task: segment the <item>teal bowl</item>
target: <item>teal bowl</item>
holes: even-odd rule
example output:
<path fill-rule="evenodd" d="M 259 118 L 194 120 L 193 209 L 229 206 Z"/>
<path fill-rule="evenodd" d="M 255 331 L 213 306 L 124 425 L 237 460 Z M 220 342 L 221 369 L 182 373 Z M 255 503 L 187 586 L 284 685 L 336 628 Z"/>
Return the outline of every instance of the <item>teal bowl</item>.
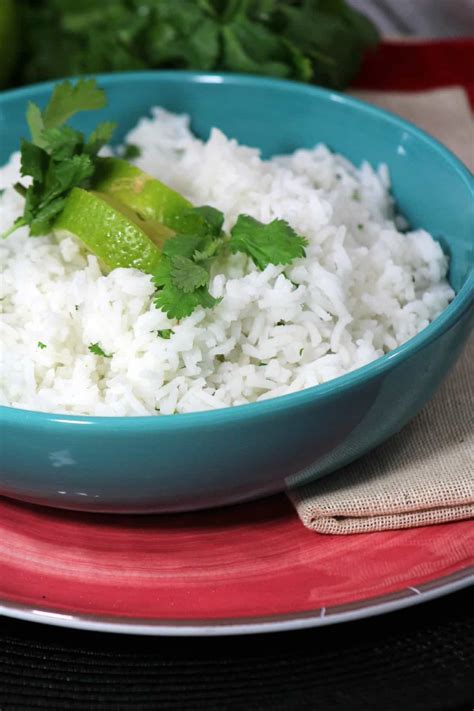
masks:
<path fill-rule="evenodd" d="M 301 84 L 258 77 L 168 71 L 119 74 L 98 77 L 110 100 L 98 118 L 118 121 L 122 137 L 153 104 L 191 114 L 194 132 L 205 138 L 213 125 L 244 143 L 259 147 L 265 156 L 323 142 L 358 164 L 365 158 L 374 165 L 385 162 L 390 169 L 395 197 L 400 209 L 414 227 L 423 226 L 439 239 L 450 257 L 450 282 L 457 294 L 452 303 L 429 327 L 400 347 L 367 366 L 322 385 L 263 402 L 214 411 L 158 417 L 85 417 L 41 413 L 2 407 L 0 494 L 36 503 L 81 510 L 119 512 L 167 512 L 217 506 L 268 495 L 282 490 L 294 478 L 326 475 L 362 455 L 402 428 L 430 399 L 457 358 L 473 326 L 474 274 L 474 196 L 472 175 L 451 153 L 419 129 L 388 113 L 343 95 Z M 44 106 L 53 84 L 42 84 L 3 93 L 0 97 L 0 163 L 5 162 L 27 131 L 24 112 L 30 99 Z M 81 115 L 76 126 L 90 131 L 99 116 Z"/>

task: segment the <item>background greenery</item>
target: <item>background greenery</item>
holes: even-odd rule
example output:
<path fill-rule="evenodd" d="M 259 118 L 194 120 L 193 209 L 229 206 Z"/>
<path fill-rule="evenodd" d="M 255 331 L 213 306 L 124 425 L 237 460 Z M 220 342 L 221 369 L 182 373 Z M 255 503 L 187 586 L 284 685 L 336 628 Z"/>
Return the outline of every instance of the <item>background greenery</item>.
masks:
<path fill-rule="evenodd" d="M 378 34 L 372 23 L 343 0 L 18 0 L 0 0 L 0 82 L 3 86 L 24 84 L 70 75 L 99 72 L 155 68 L 174 68 L 231 71 L 262 74 L 313 82 L 334 88 L 344 88 L 358 71 L 364 50 L 377 44 Z"/>

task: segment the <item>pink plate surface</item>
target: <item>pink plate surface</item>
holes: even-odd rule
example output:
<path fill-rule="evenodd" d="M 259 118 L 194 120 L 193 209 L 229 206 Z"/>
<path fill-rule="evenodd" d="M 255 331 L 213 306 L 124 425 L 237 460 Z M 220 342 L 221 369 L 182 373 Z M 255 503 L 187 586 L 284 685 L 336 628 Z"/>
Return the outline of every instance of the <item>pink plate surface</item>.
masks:
<path fill-rule="evenodd" d="M 351 619 L 411 604 L 468 584 L 474 549 L 474 525 L 467 521 L 409 530 L 349 536 L 324 536 L 305 530 L 284 495 L 225 509 L 188 514 L 160 516 L 121 516 L 85 514 L 36 507 L 0 498 L 0 612 L 13 616 L 83 628 L 155 634 L 212 634 L 294 628 Z"/>

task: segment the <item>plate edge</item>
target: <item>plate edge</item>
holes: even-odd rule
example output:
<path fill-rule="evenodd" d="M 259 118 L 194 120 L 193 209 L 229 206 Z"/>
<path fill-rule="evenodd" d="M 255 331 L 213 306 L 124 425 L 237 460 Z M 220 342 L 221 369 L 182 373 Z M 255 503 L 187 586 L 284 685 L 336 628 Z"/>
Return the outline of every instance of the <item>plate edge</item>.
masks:
<path fill-rule="evenodd" d="M 283 614 L 276 615 L 274 619 L 263 618 L 233 623 L 217 620 L 200 623 L 191 623 L 174 621 L 166 622 L 156 622 L 146 621 L 140 622 L 116 621 L 111 618 L 89 615 L 70 615 L 44 609 L 31 609 L 24 605 L 0 600 L 0 615 L 15 619 L 73 629 L 108 633 L 153 636 L 200 637 L 253 634 L 299 630 L 358 620 L 403 609 L 450 594 L 474 584 L 474 573 L 471 566 L 437 580 L 424 583 L 418 587 L 410 586 L 381 597 L 363 599 L 354 603 L 316 609 L 306 613 L 289 613 L 285 620 Z"/>

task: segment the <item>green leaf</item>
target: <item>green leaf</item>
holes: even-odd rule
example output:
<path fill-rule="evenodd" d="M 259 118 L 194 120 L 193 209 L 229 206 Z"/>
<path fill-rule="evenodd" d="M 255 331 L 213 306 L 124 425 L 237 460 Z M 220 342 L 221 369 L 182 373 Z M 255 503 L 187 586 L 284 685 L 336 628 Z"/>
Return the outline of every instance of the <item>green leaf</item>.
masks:
<path fill-rule="evenodd" d="M 345 15 L 347 19 L 363 44 L 368 47 L 376 47 L 380 38 L 379 32 L 375 25 L 370 20 L 370 19 L 358 11 L 346 4 L 345 11 Z"/>
<path fill-rule="evenodd" d="M 191 258 L 195 252 L 203 243 L 203 237 L 197 235 L 177 235 L 166 240 L 162 249 L 162 254 L 169 257 L 179 256 Z"/>
<path fill-rule="evenodd" d="M 309 82 L 313 76 L 313 69 L 311 61 L 309 57 L 305 56 L 299 48 L 292 42 L 286 39 L 284 39 L 285 44 L 291 57 L 293 65 L 293 74 L 294 78 L 304 82 Z"/>
<path fill-rule="evenodd" d="M 56 85 L 51 98 L 43 113 L 43 122 L 46 129 L 57 127 L 63 124 L 80 111 L 100 109 L 106 105 L 106 99 L 104 91 L 98 87 L 94 79 L 81 79 L 74 85 L 67 81 L 61 83 Z"/>
<path fill-rule="evenodd" d="M 341 89 L 345 88 L 358 71 L 364 50 L 376 43 L 378 35 L 373 25 L 350 8 L 344 0 L 305 0 L 300 4 L 282 4 L 279 8 L 279 14 L 283 17 L 281 31 L 282 35 L 301 51 L 312 63 L 314 80 L 320 84 Z"/>
<path fill-rule="evenodd" d="M 140 157 L 142 152 L 140 147 L 134 144 L 125 144 L 121 157 L 125 160 L 132 160 L 136 158 Z"/>
<path fill-rule="evenodd" d="M 113 122 L 104 122 L 99 124 L 96 128 L 90 135 L 87 141 L 84 149 L 87 154 L 93 156 L 97 155 L 101 148 L 109 142 L 113 133 L 117 126 L 117 124 Z"/>
<path fill-rule="evenodd" d="M 40 108 L 34 103 L 30 101 L 28 104 L 26 115 L 27 121 L 30 131 L 33 143 L 38 146 L 42 146 L 42 141 L 41 137 L 44 127 L 43 117 Z"/>
<path fill-rule="evenodd" d="M 173 284 L 172 275 L 172 263 L 170 259 L 164 257 L 161 261 L 153 277 L 154 284 L 159 288 L 155 294 L 154 299 L 155 306 L 162 309 L 170 318 L 180 319 L 190 315 L 199 306 L 206 308 L 212 308 L 219 300 L 214 298 L 210 295 L 206 286 L 200 286 L 193 291 L 189 292 L 184 291 Z"/>
<path fill-rule="evenodd" d="M 185 293 L 181 290 L 171 285 L 169 285 L 157 291 L 154 297 L 155 306 L 163 310 L 169 318 L 181 319 L 192 314 L 195 309 L 199 306 L 206 308 L 212 308 L 220 301 L 211 296 L 206 287 L 201 287 L 190 293 Z"/>
<path fill-rule="evenodd" d="M 332 85 L 343 86 L 358 69 L 364 48 L 373 46 L 377 39 L 377 31 L 367 18 L 353 10 L 345 0 L 179 0 L 173 3 L 162 0 L 107 0 L 101 3 L 93 0 L 53 0 L 41 2 L 17 0 L 21 7 L 23 60 L 18 68 L 20 78 L 26 83 L 68 75 L 81 75 L 106 71 L 161 68 L 179 68 L 242 71 L 288 77 Z"/>
<path fill-rule="evenodd" d="M 198 207 L 192 209 L 193 213 L 198 216 L 203 218 L 210 234 L 217 236 L 221 234 L 224 221 L 224 215 L 220 210 L 206 205 Z"/>
<path fill-rule="evenodd" d="M 297 258 L 305 256 L 304 246 L 308 243 L 305 239 L 297 234 L 285 221 L 277 219 L 268 224 L 263 224 L 248 215 L 239 215 L 237 220 L 232 230 L 229 245 L 232 252 L 243 252 L 251 257 L 259 269 L 263 270 L 268 264 L 288 264 Z"/>
<path fill-rule="evenodd" d="M 45 349 L 47 346 L 43 342 L 39 341 L 38 340 L 37 347 L 41 349 Z"/>
<path fill-rule="evenodd" d="M 10 228 L 0 234 L 0 238 L 5 239 L 8 237 L 18 229 L 28 224 L 24 217 L 18 217 L 14 222 Z"/>
<path fill-rule="evenodd" d="M 25 194 L 25 204 L 23 217 L 24 217 L 27 224 L 31 223 L 35 215 L 40 208 L 40 205 L 42 197 L 42 184 L 34 180 L 33 184 L 28 187 Z"/>
<path fill-rule="evenodd" d="M 194 291 L 199 287 L 206 286 L 209 279 L 209 274 L 207 270 L 187 257 L 176 255 L 171 258 L 171 268 L 170 272 L 172 285 L 181 290 L 187 294 Z"/>
<path fill-rule="evenodd" d="M 286 47 L 282 42 L 262 27 L 255 26 L 249 21 L 245 21 L 236 26 L 227 26 L 222 29 L 223 51 L 223 61 L 225 69 L 244 73 L 266 74 L 273 76 L 285 78 L 291 76 L 291 71 L 285 61 Z M 276 61 L 280 56 L 282 61 Z"/>
<path fill-rule="evenodd" d="M 204 262 L 219 254 L 220 251 L 225 242 L 225 237 L 217 238 L 208 237 L 210 238 L 203 239 L 199 248 L 192 255 L 194 262 Z"/>
<path fill-rule="evenodd" d="M 149 66 L 172 66 L 182 68 L 191 68 L 209 70 L 216 67 L 220 50 L 220 24 L 212 17 L 213 13 L 201 3 L 197 3 L 190 0 L 181 0 L 176 3 L 160 1 L 149 2 L 150 20 L 144 40 L 146 45 L 145 50 Z"/>
<path fill-rule="evenodd" d="M 49 158 L 47 154 L 43 149 L 32 143 L 22 139 L 21 144 L 21 176 L 31 176 L 35 180 L 42 182 L 48 168 Z"/>
<path fill-rule="evenodd" d="M 100 346 L 98 342 L 91 344 L 88 346 L 88 350 L 93 354 L 107 358 L 111 358 L 113 354 L 106 354 Z"/>
<path fill-rule="evenodd" d="M 84 154 L 80 155 L 75 155 L 58 163 L 51 162 L 45 179 L 42 199 L 38 205 L 41 207 L 56 197 L 67 192 L 73 187 L 80 185 L 93 174 L 94 170 L 93 162 L 89 156 Z"/>
<path fill-rule="evenodd" d="M 29 222 L 30 226 L 30 236 L 40 236 L 46 234 L 51 231 L 54 220 L 64 207 L 66 200 L 64 197 L 57 197 L 35 213 Z"/>
<path fill-rule="evenodd" d="M 163 329 L 157 331 L 157 335 L 161 338 L 167 340 L 169 340 L 174 333 L 175 332 L 171 329 Z"/>
<path fill-rule="evenodd" d="M 82 149 L 83 141 L 83 134 L 67 126 L 45 129 L 41 135 L 41 141 L 44 148 L 57 161 L 72 157 L 75 152 Z"/>
<path fill-rule="evenodd" d="M 33 179 L 33 184 L 27 189 L 19 183 L 14 187 L 26 198 L 23 216 L 7 234 L 11 234 L 18 226 L 25 224 L 29 225 L 33 236 L 47 233 L 52 226 L 54 219 L 64 205 L 64 200 L 72 187 L 88 187 L 89 178 L 94 174 L 96 156 L 101 147 L 109 140 L 116 125 L 110 122 L 100 123 L 86 142 L 83 134 L 68 126 L 63 126 L 64 122 L 79 111 L 104 107 L 106 101 L 104 92 L 97 87 L 95 80 L 79 80 L 75 85 L 67 81 L 55 86 L 50 100 L 43 113 L 36 104 L 30 102 L 27 111 L 27 119 L 33 142 L 21 141 L 21 172 L 23 176 L 30 175 Z"/>
<path fill-rule="evenodd" d="M 201 207 L 194 207 L 183 210 L 169 221 L 168 226 L 180 235 L 191 235 L 194 237 L 212 235 L 216 237 L 220 234 L 224 218 L 223 213 L 216 209 L 209 206 L 203 206 Z"/>

